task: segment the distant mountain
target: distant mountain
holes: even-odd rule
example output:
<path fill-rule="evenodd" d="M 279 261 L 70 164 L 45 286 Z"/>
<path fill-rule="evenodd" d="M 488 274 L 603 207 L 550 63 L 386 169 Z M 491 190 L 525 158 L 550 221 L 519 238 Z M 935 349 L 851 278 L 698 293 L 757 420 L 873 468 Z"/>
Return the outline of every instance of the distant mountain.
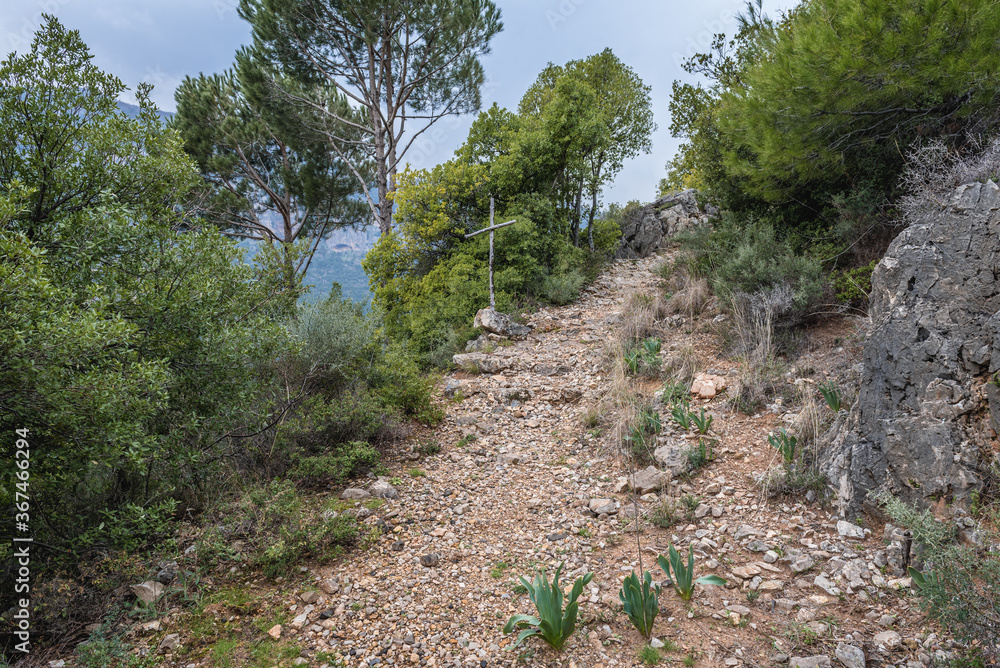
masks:
<path fill-rule="evenodd" d="M 138 116 L 141 108 L 137 105 L 118 100 L 117 102 L 119 109 L 129 117 L 134 118 Z M 157 114 L 160 116 L 161 120 L 165 123 L 173 117 L 174 113 L 160 110 L 157 110 Z"/>
<path fill-rule="evenodd" d="M 343 296 L 367 304 L 371 298 L 367 276 L 361 266 L 361 261 L 377 240 L 379 235 L 378 228 L 373 225 L 363 230 L 343 229 L 334 231 L 328 239 L 321 243 L 311 263 L 304 282 L 315 287 L 302 299 L 309 302 L 325 299 L 335 281 L 341 285 Z"/>

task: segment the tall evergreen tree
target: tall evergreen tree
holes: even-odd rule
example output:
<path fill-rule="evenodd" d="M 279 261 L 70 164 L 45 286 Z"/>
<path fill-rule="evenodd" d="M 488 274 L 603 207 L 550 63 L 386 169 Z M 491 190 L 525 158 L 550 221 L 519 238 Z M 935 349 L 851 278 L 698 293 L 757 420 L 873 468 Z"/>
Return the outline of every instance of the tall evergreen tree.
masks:
<path fill-rule="evenodd" d="M 170 124 L 185 139 L 185 149 L 197 163 L 207 186 L 199 211 L 231 237 L 254 239 L 276 248 L 289 286 L 295 286 L 306 272 L 320 242 L 341 226 L 364 225 L 367 209 L 360 197 L 365 191 L 346 162 L 330 149 L 325 137 L 263 96 L 251 101 L 243 91 L 259 83 L 260 77 L 256 64 L 245 51 L 238 55 L 239 71 L 185 79 L 175 93 L 177 112 Z M 343 96 L 332 90 L 314 86 L 298 93 L 346 118 L 358 118 Z M 367 177 L 369 165 L 348 145 L 343 150 L 353 158 L 354 169 Z M 328 118 L 314 118 L 312 126 L 328 124 Z M 350 128 L 341 128 L 343 135 L 352 136 Z"/>
<path fill-rule="evenodd" d="M 241 0 L 240 14 L 252 24 L 256 59 L 275 64 L 275 75 L 270 78 L 270 94 L 294 104 L 292 108 L 336 120 L 339 126 L 323 129 L 333 149 L 353 171 L 361 187 L 368 183 L 345 146 L 361 147 L 375 164 L 376 196 L 364 193 L 371 213 L 383 233 L 391 229 L 392 203 L 396 172 L 413 141 L 442 117 L 476 111 L 480 106 L 480 89 L 485 79 L 479 57 L 488 53 L 490 41 L 502 28 L 499 10 L 491 0 Z M 361 120 L 301 94 L 297 87 L 284 85 L 289 80 L 312 83 L 322 81 L 343 93 L 366 116 Z M 343 135 L 341 128 L 351 128 L 362 135 L 359 141 Z"/>

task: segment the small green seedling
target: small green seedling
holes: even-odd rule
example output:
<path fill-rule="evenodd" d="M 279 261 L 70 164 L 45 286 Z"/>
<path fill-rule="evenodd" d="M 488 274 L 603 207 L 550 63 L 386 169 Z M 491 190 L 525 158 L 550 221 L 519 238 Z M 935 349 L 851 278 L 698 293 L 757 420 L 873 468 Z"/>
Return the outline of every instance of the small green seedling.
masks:
<path fill-rule="evenodd" d="M 796 437 L 788 434 L 783 427 L 778 434 L 772 433 L 768 435 L 768 442 L 779 451 L 783 457 L 786 464 L 791 464 L 794 460 L 797 441 Z"/>

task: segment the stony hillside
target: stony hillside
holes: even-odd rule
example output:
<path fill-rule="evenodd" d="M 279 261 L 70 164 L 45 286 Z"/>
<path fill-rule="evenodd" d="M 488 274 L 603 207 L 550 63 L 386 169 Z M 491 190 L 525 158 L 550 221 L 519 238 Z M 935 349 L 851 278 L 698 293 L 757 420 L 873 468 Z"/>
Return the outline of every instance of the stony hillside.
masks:
<path fill-rule="evenodd" d="M 808 333 L 780 380 L 788 388 L 762 413 L 748 417 L 727 409 L 725 385 L 735 381 L 736 365 L 719 346 L 718 326 L 724 318 L 710 307 L 698 316 L 672 315 L 663 325 L 662 357 L 683 354 L 701 371 L 717 376 L 714 387 L 692 401 L 713 415 L 714 457 L 692 472 L 638 478 L 643 496 L 634 499 L 627 483 L 630 472 L 608 424 L 586 427 L 584 418 L 609 387 L 606 345 L 616 328 L 628 323 L 635 294 L 654 295 L 662 288 L 661 257 L 614 262 L 574 305 L 539 310 L 530 317 L 533 332 L 523 341 L 504 342 L 480 359 L 491 373 L 454 372 L 441 381 L 447 417 L 438 429 L 415 435 L 390 460 L 391 476 L 329 493 L 349 500 L 349 510 L 375 529 L 369 544 L 326 566 L 307 564 L 277 580 L 245 579 L 239 604 L 223 602 L 205 609 L 215 623 L 259 628 L 242 634 L 250 646 L 265 634 L 297 650 L 274 658 L 274 664 L 377 666 L 565 665 L 592 668 L 640 665 L 638 650 L 645 644 L 621 611 L 617 593 L 623 577 L 639 566 L 638 539 L 643 567 L 666 581 L 654 560 L 672 544 L 684 550 L 693 545 L 698 574 L 718 574 L 728 581 L 727 587 L 700 587 L 688 604 L 665 585 L 653 634 L 666 662 L 700 666 L 847 665 L 922 666 L 947 656 L 952 643 L 938 636 L 914 608 L 902 561 L 906 538 L 868 517 L 839 522 L 814 493 L 772 498 L 764 495 L 756 479 L 779 459 L 766 434 L 795 421 L 802 396 L 832 374 L 846 374 L 857 358 L 857 322 L 843 319 Z M 565 562 L 563 583 L 591 570 L 596 575 L 583 594 L 578 631 L 559 654 L 532 638 L 512 652 L 500 628 L 511 614 L 535 612 L 516 577 Z M 151 625 L 145 643 L 163 653 L 169 666 L 223 665 L 218 654 L 201 645 L 185 614 L 176 611 Z M 663 429 L 657 439 L 657 457 L 669 464 L 670 451 L 695 443 L 695 437 L 669 425 L 669 411 L 661 410 Z M 245 663 L 236 644 L 230 666 Z M 664 383 L 650 381 L 650 396 Z"/>

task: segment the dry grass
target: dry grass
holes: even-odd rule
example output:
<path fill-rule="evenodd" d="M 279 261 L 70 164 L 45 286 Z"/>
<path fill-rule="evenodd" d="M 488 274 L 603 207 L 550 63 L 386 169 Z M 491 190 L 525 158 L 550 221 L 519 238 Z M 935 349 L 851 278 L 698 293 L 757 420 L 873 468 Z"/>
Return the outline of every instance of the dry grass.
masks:
<path fill-rule="evenodd" d="M 621 314 L 617 335 L 625 345 L 652 337 L 662 338 L 664 330 L 662 320 L 668 314 L 666 302 L 660 294 L 631 293 L 627 299 Z"/>
<path fill-rule="evenodd" d="M 813 447 L 817 444 L 824 429 L 822 408 L 816 399 L 814 392 L 810 391 L 812 385 L 804 385 L 802 408 L 791 425 L 790 431 L 798 440 L 799 447 Z"/>
<path fill-rule="evenodd" d="M 668 312 L 684 314 L 691 318 L 701 314 L 705 308 L 711 296 L 707 279 L 701 278 L 694 279 L 684 273 L 683 278 L 679 279 L 682 284 L 681 288 L 673 294 L 666 305 Z"/>
<path fill-rule="evenodd" d="M 731 299 L 732 335 L 734 350 L 740 360 L 738 381 L 729 401 L 737 409 L 748 414 L 753 413 L 766 403 L 768 395 L 773 393 L 778 365 L 775 358 L 774 343 L 774 321 L 775 311 L 787 297 L 782 289 L 778 288 L 769 292 L 760 292 L 750 295 L 739 293 Z"/>
<path fill-rule="evenodd" d="M 698 370 L 698 358 L 693 346 L 685 345 L 673 349 L 669 352 L 663 366 L 663 374 L 670 382 L 690 384 Z"/>

